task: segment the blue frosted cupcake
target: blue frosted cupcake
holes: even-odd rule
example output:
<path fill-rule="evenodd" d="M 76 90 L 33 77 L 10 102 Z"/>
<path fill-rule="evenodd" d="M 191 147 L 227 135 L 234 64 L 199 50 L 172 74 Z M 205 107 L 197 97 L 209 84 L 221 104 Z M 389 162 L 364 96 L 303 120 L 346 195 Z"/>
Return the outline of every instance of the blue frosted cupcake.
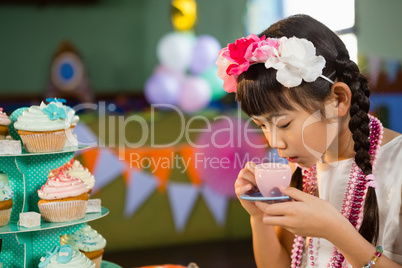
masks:
<path fill-rule="evenodd" d="M 97 231 L 93 229 L 88 225 L 87 225 L 82 228 L 74 233 L 64 235 L 60 237 L 60 245 L 70 245 L 74 249 L 78 250 L 81 252 L 92 261 L 96 264 L 96 268 L 100 268 L 103 255 L 106 244 L 106 240 Z"/>
<path fill-rule="evenodd" d="M 9 185 L 8 176 L 4 173 L 0 173 L 0 226 L 3 226 L 8 224 L 10 220 L 11 213 L 13 204 L 13 200 L 12 199 L 14 194 L 13 191 Z"/>
<path fill-rule="evenodd" d="M 41 268 L 58 268 L 62 267 L 71 268 L 95 268 L 95 264 L 86 257 L 85 255 L 78 251 L 73 249 L 68 244 L 64 246 L 55 246 L 46 252 L 46 255 L 41 258 L 38 267 Z"/>

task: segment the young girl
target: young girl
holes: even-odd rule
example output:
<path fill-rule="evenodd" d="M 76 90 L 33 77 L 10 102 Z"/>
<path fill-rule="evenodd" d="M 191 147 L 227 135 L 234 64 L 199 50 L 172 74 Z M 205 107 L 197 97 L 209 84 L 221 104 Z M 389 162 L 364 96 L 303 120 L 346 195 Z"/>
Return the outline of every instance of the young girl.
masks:
<path fill-rule="evenodd" d="M 294 201 L 274 204 L 248 201 L 239 198 L 240 202 L 250 215 L 255 259 L 258 267 L 322 267 L 366 267 L 387 268 L 402 267 L 402 223 L 401 196 L 402 184 L 402 137 L 399 133 L 383 128 L 379 120 L 368 114 L 370 104 L 369 99 L 370 92 L 366 80 L 360 73 L 356 64 L 351 60 L 343 43 L 333 32 L 321 23 L 306 15 L 296 15 L 275 23 L 259 36 L 252 35 L 242 38 L 222 49 L 218 62 L 218 74 L 224 81 L 224 89 L 229 92 L 236 92 L 236 97 L 242 108 L 264 132 L 270 146 L 277 149 L 281 157 L 288 159 L 290 164 L 294 166 L 291 187 L 282 187 L 281 192 L 291 197 Z M 235 184 L 236 193 L 238 197 L 256 190 L 254 175 L 254 163 L 249 162 L 240 172 Z"/>

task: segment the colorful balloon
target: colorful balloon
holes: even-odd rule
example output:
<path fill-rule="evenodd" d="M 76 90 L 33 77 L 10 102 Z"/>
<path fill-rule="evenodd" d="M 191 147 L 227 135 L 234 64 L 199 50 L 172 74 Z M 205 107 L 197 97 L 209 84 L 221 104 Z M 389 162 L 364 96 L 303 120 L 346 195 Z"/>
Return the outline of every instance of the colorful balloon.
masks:
<path fill-rule="evenodd" d="M 173 76 L 166 73 L 161 72 L 159 73 L 155 73 L 146 81 L 145 88 L 145 96 L 147 100 L 150 104 L 165 104 L 176 105 L 177 103 L 180 92 L 180 84 L 177 78 Z"/>
<path fill-rule="evenodd" d="M 190 67 L 190 71 L 194 74 L 198 74 L 205 71 L 212 66 L 214 66 L 216 61 L 218 57 L 219 51 L 221 50 L 221 46 L 218 40 L 213 37 L 209 35 L 203 35 L 198 37 L 193 49 L 193 52 Z"/>
<path fill-rule="evenodd" d="M 179 108 L 185 113 L 194 113 L 199 111 L 206 107 L 210 103 L 212 95 L 211 88 L 207 81 L 201 77 L 192 76 L 187 78 L 183 81 L 178 102 Z"/>
<path fill-rule="evenodd" d="M 197 10 L 196 1 L 194 0 L 173 0 L 172 3 L 172 13 L 171 18 L 174 29 L 178 31 L 186 31 L 191 30 L 194 26 L 196 22 L 197 18 Z"/>
<path fill-rule="evenodd" d="M 217 67 L 216 65 L 211 67 L 202 73 L 201 72 L 200 77 L 204 78 L 209 84 L 211 88 L 212 94 L 212 99 L 210 100 L 215 101 L 220 99 L 224 96 L 228 94 L 227 93 L 223 88 L 223 80 L 218 77 L 217 74 Z"/>
<path fill-rule="evenodd" d="M 194 34 L 187 32 L 172 32 L 163 36 L 159 42 L 157 46 L 157 55 L 159 60 L 162 65 L 171 70 L 180 71 L 184 72 L 189 67 L 192 56 L 193 48 L 195 40 Z"/>

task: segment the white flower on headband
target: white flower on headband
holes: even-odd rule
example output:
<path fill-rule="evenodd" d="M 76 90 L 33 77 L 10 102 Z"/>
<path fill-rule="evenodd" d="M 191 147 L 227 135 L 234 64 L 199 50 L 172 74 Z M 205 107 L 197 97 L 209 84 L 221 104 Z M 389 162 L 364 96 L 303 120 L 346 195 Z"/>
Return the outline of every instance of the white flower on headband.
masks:
<path fill-rule="evenodd" d="M 276 78 L 279 83 L 286 87 L 295 87 L 300 85 L 303 80 L 307 82 L 314 82 L 319 76 L 333 84 L 333 81 L 322 75 L 322 71 L 325 66 L 325 59 L 321 56 L 316 56 L 316 50 L 312 42 L 305 39 L 283 37 L 279 39 L 262 37 L 260 38 L 253 34 L 247 37 L 239 39 L 221 50 L 217 61 L 218 69 L 218 75 L 224 82 L 223 88 L 228 92 L 236 92 L 237 79 L 240 74 L 248 70 L 249 66 L 258 63 L 264 63 L 267 69 L 272 68 L 277 70 Z"/>
<path fill-rule="evenodd" d="M 273 68 L 277 70 L 277 76 L 276 74 L 277 81 L 286 87 L 294 87 L 300 85 L 303 80 L 307 82 L 314 82 L 318 77 L 322 75 L 322 70 L 325 66 L 325 59 L 321 56 L 316 56 L 316 50 L 312 43 L 304 39 L 299 39 L 295 37 L 289 38 L 283 37 L 279 39 L 280 44 L 278 48 L 278 57 L 269 57 L 265 64 L 266 69 Z"/>

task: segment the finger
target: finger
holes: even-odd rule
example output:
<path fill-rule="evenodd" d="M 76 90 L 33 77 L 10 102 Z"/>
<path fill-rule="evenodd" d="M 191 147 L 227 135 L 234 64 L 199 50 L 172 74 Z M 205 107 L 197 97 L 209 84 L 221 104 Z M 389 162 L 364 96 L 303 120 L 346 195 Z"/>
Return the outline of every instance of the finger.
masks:
<path fill-rule="evenodd" d="M 264 215 L 263 219 L 263 223 L 267 225 L 276 226 L 280 226 L 284 228 L 288 227 L 287 226 L 287 218 L 284 216 L 272 216 Z"/>
<path fill-rule="evenodd" d="M 239 173 L 238 177 L 235 182 L 234 188 L 235 188 L 236 195 L 238 195 L 238 196 L 245 193 L 249 191 L 255 187 L 253 182 L 250 180 L 254 180 L 254 176 L 252 175 L 250 171 L 244 168 Z"/>
<path fill-rule="evenodd" d="M 294 203 L 292 206 L 291 202 L 281 203 L 272 204 L 268 204 L 263 202 L 256 202 L 256 206 L 265 214 L 269 216 L 283 216 L 292 214 L 294 210 Z"/>
<path fill-rule="evenodd" d="M 254 162 L 250 161 L 248 161 L 245 166 L 245 168 L 247 168 L 254 176 L 255 170 L 255 168 L 256 164 Z"/>
<path fill-rule="evenodd" d="M 235 192 L 237 196 L 239 196 L 246 193 L 250 191 L 253 187 L 249 182 L 248 184 L 237 186 L 235 188 Z"/>
<path fill-rule="evenodd" d="M 293 187 L 280 186 L 279 188 L 282 193 L 292 198 L 297 201 L 305 201 L 311 197 L 312 196 L 308 194 Z"/>

